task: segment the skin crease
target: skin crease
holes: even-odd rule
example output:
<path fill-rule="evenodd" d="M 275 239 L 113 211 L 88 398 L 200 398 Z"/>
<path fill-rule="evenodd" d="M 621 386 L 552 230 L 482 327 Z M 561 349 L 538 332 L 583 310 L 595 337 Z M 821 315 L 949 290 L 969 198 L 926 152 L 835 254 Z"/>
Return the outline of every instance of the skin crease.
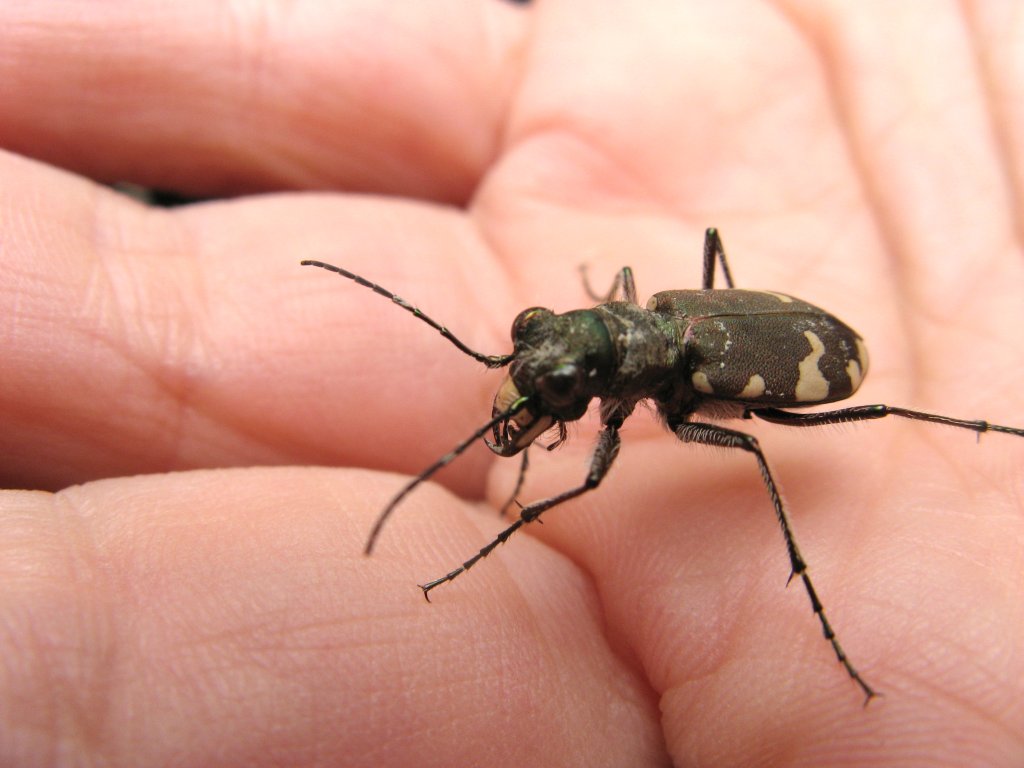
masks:
<path fill-rule="evenodd" d="M 1021 765 L 1024 747 L 1024 440 L 895 420 L 813 431 L 734 421 L 760 438 L 826 610 L 853 663 L 884 696 L 867 707 L 823 640 L 799 583 L 784 589 L 788 561 L 752 458 L 678 444 L 642 411 L 625 424 L 621 455 L 601 489 L 551 512 L 425 604 L 415 586 L 458 565 L 503 527 L 495 512 L 513 484 L 517 465 L 475 448 L 400 506 L 369 561 L 360 552 L 376 514 L 405 481 L 485 421 L 500 380 L 371 291 L 297 261 L 330 260 L 397 291 L 485 354 L 508 351 L 508 324 L 527 305 L 564 310 L 588 305 L 575 268 L 585 261 L 596 286 L 632 265 L 643 304 L 654 291 L 698 285 L 703 228 L 719 227 L 738 286 L 783 291 L 829 309 L 864 335 L 872 366 L 852 405 L 879 402 L 1024 426 L 1024 264 L 1021 247 L 1024 176 L 1024 28 L 1010 3 L 645 2 L 549 0 L 527 7 L 453 0 L 444 4 L 100 3 L 81 16 L 64 2 L 0 5 L 0 345 L 0 470 L 6 488 L 0 513 L 0 764 L 19 765 Z M 535 450 L 524 502 L 582 481 L 595 429 L 587 418 L 554 454 Z M 156 212 L 96 184 L 117 178 L 227 200 Z"/>

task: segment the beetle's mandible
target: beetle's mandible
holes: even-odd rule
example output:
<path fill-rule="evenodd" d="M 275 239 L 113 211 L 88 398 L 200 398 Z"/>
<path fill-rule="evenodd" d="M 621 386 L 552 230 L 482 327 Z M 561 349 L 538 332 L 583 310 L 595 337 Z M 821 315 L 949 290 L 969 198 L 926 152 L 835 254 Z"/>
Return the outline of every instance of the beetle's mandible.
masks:
<path fill-rule="evenodd" d="M 586 477 L 580 485 L 522 508 L 517 519 L 471 558 L 445 575 L 420 586 L 424 594 L 457 577 L 546 510 L 597 487 L 608 472 L 620 448 L 619 429 L 641 400 L 652 400 L 666 426 L 682 441 L 741 450 L 753 455 L 783 534 L 793 577 L 801 578 L 824 634 L 844 668 L 865 694 L 865 703 L 877 695 L 849 661 L 827 619 L 798 548 L 775 481 L 756 437 L 697 417 L 758 419 L 789 426 L 807 427 L 896 416 L 968 429 L 980 434 L 991 431 L 1024 437 L 1024 429 L 945 416 L 886 405 L 870 405 L 807 413 L 785 410 L 845 400 L 857 390 L 868 368 L 867 350 L 858 334 L 830 313 L 783 293 L 735 289 L 718 231 L 710 228 L 705 234 L 702 289 L 657 292 L 644 306 L 639 305 L 631 269 L 623 267 L 606 297 L 590 294 L 598 306 L 559 314 L 537 307 L 521 311 L 512 324 L 513 353 L 506 355 L 484 355 L 469 348 L 444 327 L 393 293 L 343 268 L 308 259 L 301 263 L 330 270 L 384 296 L 435 329 L 461 351 L 490 368 L 508 367 L 508 373 L 495 395 L 491 420 L 409 482 L 383 509 L 370 534 L 364 551 L 371 553 L 385 521 L 408 493 L 482 437 L 498 456 L 523 455 L 513 500 L 521 487 L 526 469 L 526 449 L 548 430 L 557 435 L 549 450 L 566 439 L 565 423 L 582 418 L 593 398 L 599 399 L 602 426 Z M 714 289 L 715 267 L 720 265 L 727 289 Z"/>

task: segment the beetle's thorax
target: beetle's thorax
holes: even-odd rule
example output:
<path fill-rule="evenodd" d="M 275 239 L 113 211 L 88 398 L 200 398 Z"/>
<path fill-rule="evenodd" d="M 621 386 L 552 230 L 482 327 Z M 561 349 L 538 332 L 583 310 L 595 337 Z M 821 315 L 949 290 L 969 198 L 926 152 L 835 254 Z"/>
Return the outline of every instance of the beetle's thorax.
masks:
<path fill-rule="evenodd" d="M 611 302 L 589 310 L 577 310 L 558 315 L 546 310 L 527 310 L 513 327 L 515 357 L 508 374 L 519 395 L 533 397 L 532 412 L 550 414 L 559 420 L 569 421 L 581 418 L 593 397 L 636 400 L 656 395 L 673 378 L 669 375 L 679 366 L 680 350 L 675 323 L 627 302 Z"/>
<path fill-rule="evenodd" d="M 660 399 L 676 378 L 682 364 L 683 348 L 678 339 L 678 326 L 670 320 L 636 305 L 625 302 L 612 302 L 595 308 L 593 312 L 599 316 L 608 330 L 614 355 L 614 365 L 602 382 L 601 390 L 597 396 L 619 399 L 638 400 L 651 397 Z"/>

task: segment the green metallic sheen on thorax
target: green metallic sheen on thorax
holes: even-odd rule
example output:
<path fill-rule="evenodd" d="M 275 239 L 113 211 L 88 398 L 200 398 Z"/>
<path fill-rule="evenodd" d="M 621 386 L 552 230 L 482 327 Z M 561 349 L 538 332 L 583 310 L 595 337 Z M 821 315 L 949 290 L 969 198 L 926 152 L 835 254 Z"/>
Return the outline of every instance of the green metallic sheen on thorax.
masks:
<path fill-rule="evenodd" d="M 615 368 L 607 382 L 605 390 L 610 397 L 657 397 L 681 371 L 682 355 L 677 325 L 671 318 L 626 302 L 611 302 L 597 307 L 592 311 L 601 318 L 608 330 L 615 357 Z"/>

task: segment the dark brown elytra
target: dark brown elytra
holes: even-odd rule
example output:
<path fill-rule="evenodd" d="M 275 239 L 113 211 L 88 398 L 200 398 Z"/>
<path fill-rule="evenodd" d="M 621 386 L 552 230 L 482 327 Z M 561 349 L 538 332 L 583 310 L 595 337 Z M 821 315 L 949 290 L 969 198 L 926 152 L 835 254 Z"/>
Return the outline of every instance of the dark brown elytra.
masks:
<path fill-rule="evenodd" d="M 754 456 L 783 535 L 791 566 L 790 580 L 800 577 L 824 634 L 841 664 L 865 694 L 865 704 L 877 695 L 849 661 L 829 623 L 798 548 L 776 484 L 756 437 L 693 417 L 760 419 L 785 426 L 809 427 L 895 416 L 983 432 L 993 431 L 1024 437 L 1024 429 L 961 419 L 885 405 L 857 406 L 822 412 L 797 413 L 787 410 L 843 400 L 855 392 L 867 370 L 867 354 L 861 338 L 841 321 L 817 307 L 781 293 L 735 289 L 718 232 L 710 228 L 705 233 L 702 289 L 660 292 L 640 307 L 631 268 L 622 268 L 607 296 L 590 295 L 599 305 L 558 315 L 545 308 L 530 308 L 519 314 L 512 324 L 513 353 L 487 356 L 469 348 L 443 326 L 388 290 L 340 267 L 309 259 L 300 263 L 330 270 L 384 296 L 435 329 L 461 351 L 490 368 L 509 367 L 495 397 L 490 420 L 404 486 L 380 513 L 364 548 L 370 554 L 385 523 L 405 496 L 481 438 L 499 456 L 523 455 L 518 478 L 509 506 L 516 499 L 527 468 L 527 448 L 546 431 L 557 433 L 550 450 L 566 439 L 565 423 L 581 418 L 594 398 L 600 399 L 601 430 L 583 483 L 564 492 L 522 507 L 516 520 L 458 568 L 420 586 L 428 600 L 431 589 L 456 578 L 545 511 L 597 487 L 608 472 L 620 448 L 619 429 L 641 400 L 652 401 L 665 425 L 683 442 L 738 449 Z M 715 265 L 720 265 L 728 289 L 714 289 Z"/>

